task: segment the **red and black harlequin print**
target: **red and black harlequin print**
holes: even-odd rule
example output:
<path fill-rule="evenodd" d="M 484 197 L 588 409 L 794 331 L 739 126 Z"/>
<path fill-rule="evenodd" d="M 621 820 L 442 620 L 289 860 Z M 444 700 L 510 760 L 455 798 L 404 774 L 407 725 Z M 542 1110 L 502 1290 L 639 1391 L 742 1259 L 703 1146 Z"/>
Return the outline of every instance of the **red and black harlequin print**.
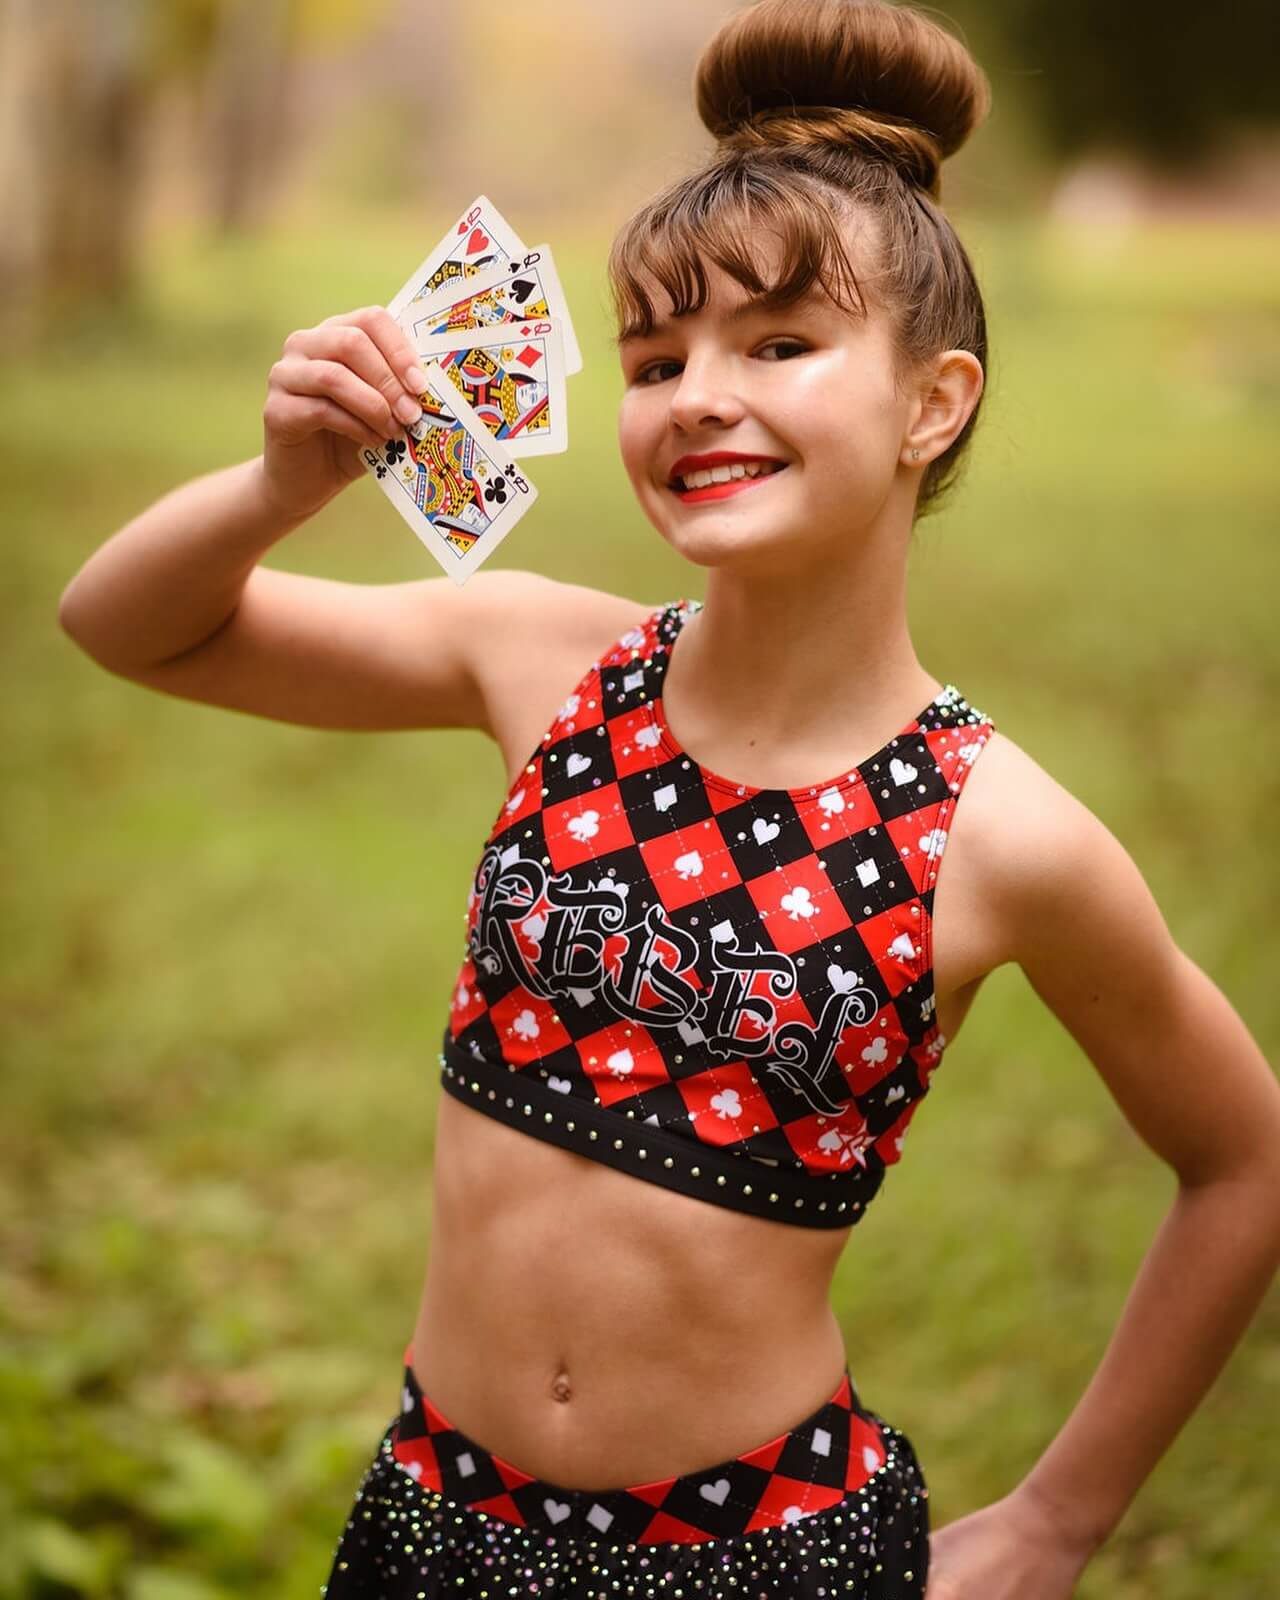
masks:
<path fill-rule="evenodd" d="M 833 1396 L 794 1428 L 740 1456 L 686 1475 L 618 1490 L 570 1489 L 527 1474 L 450 1425 L 416 1384 L 407 1353 L 400 1414 L 388 1426 L 362 1478 L 322 1593 L 329 1600 L 418 1600 L 457 1595 L 523 1600 L 532 1595 L 554 1595 L 560 1600 L 676 1600 L 696 1594 L 706 1600 L 825 1600 L 910 1600 L 925 1593 L 929 1562 L 929 1491 L 910 1438 L 862 1406 L 846 1368 Z"/>
<path fill-rule="evenodd" d="M 662 682 L 679 630 L 701 603 L 682 599 L 653 610 L 583 675 L 508 793 L 485 844 L 468 898 L 466 952 L 455 986 L 440 1059 L 445 1090 L 534 1135 L 712 1202 L 810 1227 L 855 1223 L 902 1151 L 903 1137 L 947 1045 L 936 1023 L 930 940 L 934 888 L 952 811 L 993 725 L 949 684 L 877 752 L 826 782 L 801 789 L 758 789 L 729 780 L 694 761 L 677 743 L 663 715 Z"/>
<path fill-rule="evenodd" d="M 622 1489 L 591 1491 L 570 1489 L 529 1474 L 480 1445 L 452 1425 L 421 1391 L 406 1351 L 401 1415 L 392 1425 L 391 1448 L 394 1458 L 419 1484 L 470 1508 L 526 1528 L 644 1543 L 692 1543 L 776 1527 L 840 1503 L 850 1491 L 862 1488 L 885 1464 L 887 1451 L 879 1419 L 862 1408 L 847 1367 L 830 1399 L 792 1429 L 734 1459 L 695 1473 Z"/>

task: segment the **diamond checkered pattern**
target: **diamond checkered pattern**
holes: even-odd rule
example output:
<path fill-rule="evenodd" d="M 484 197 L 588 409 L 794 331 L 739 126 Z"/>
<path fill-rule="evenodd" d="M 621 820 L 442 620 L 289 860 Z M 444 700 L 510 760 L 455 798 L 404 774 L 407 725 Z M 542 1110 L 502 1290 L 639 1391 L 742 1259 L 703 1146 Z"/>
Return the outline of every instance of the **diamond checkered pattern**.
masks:
<path fill-rule="evenodd" d="M 673 645 L 700 603 L 682 598 L 649 613 L 586 671 L 512 785 L 487 836 L 468 897 L 466 949 L 452 997 L 447 1033 L 460 1047 L 556 1090 L 567 1110 L 585 1102 L 655 1126 L 711 1152 L 810 1175 L 861 1174 L 872 1194 L 886 1167 L 899 1160 L 905 1133 L 946 1047 L 936 1021 L 931 942 L 932 901 L 952 811 L 994 725 L 950 684 L 877 751 L 827 782 L 798 789 L 762 789 L 734 782 L 701 765 L 679 746 L 664 717 L 661 689 Z M 607 1162 L 610 1141 L 584 1142 L 583 1153 Z"/>

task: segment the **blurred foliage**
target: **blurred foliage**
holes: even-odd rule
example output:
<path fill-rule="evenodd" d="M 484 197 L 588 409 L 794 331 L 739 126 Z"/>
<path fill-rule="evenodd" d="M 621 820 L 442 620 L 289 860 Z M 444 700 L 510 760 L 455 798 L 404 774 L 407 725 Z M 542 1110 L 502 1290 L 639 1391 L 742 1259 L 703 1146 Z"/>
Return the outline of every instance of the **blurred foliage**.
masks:
<path fill-rule="evenodd" d="M 1211 14 L 1182 0 L 1075 0 L 1067 7 L 1058 0 L 980 0 L 1025 72 L 1033 74 L 1033 104 L 1044 125 L 1049 149 L 1058 158 L 1098 149 L 1131 150 L 1157 165 L 1192 166 L 1225 139 L 1251 125 L 1275 125 L 1280 116 L 1275 67 L 1275 10 L 1266 0 L 1240 0 L 1223 13 Z M 1261 47 L 1271 37 L 1273 49 Z"/>
<path fill-rule="evenodd" d="M 424 219 L 411 214 L 221 242 L 167 235 L 147 257 L 140 301 L 126 315 L 84 316 L 38 357 L 10 364 L 0 396 L 0 497 L 10 561 L 0 604 L 0 665 L 8 685 L 0 763 L 8 851 L 0 997 L 0 1596 L 37 1600 L 315 1600 L 362 1469 L 396 1403 L 430 1216 L 436 1042 L 462 948 L 465 898 L 475 852 L 505 787 L 498 751 L 477 733 L 346 735 L 279 725 L 157 695 L 101 671 L 57 631 L 60 588 L 108 533 L 180 480 L 258 451 L 265 375 L 289 329 L 388 294 L 424 250 Z M 968 483 L 913 551 L 911 609 L 916 648 L 1114 830 L 1142 869 L 1180 944 L 1216 979 L 1272 1056 L 1280 1039 L 1271 914 L 1280 888 L 1269 833 L 1278 760 L 1274 436 L 1280 416 L 1280 304 L 1272 232 L 1166 228 L 1110 233 L 960 221 L 989 298 L 994 356 Z M 992 975 L 914 1126 L 914 1153 L 849 1243 L 834 1289 L 854 1373 L 866 1400 L 910 1433 L 927 1468 L 935 1526 L 1000 1496 L 1027 1470 L 1074 1404 L 1096 1362 L 1173 1186 L 1016 968 Z M 1269 1600 L 1280 1564 L 1271 1397 L 1280 1373 L 1280 1299 L 1271 1295 L 1215 1385 L 1078 1586 L 1081 1600 Z M 634 504 L 613 438 L 620 381 L 608 346 L 602 236 L 552 238 L 587 362 L 571 385 L 573 448 L 535 466 L 542 502 L 496 558 L 654 603 L 700 590 Z M 359 484 L 270 553 L 269 564 L 360 581 L 398 581 L 436 570 L 371 484 Z M 69 410 L 96 420 L 77 435 L 74 473 L 49 456 Z"/>
<path fill-rule="evenodd" d="M 208 62 L 228 13 L 237 9 L 252 13 L 257 0 L 145 0 L 145 56 L 154 80 L 163 80 L 176 75 L 199 73 Z M 288 42 L 295 51 L 309 53 L 332 51 L 351 45 L 375 30 L 390 8 L 393 0 L 285 0 Z"/>

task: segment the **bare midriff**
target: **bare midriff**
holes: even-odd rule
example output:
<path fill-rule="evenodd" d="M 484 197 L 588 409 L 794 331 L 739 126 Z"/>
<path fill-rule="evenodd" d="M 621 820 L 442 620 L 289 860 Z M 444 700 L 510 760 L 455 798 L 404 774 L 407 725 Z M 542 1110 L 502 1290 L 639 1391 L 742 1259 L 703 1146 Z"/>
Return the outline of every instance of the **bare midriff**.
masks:
<path fill-rule="evenodd" d="M 831 1278 L 850 1229 L 810 1229 L 757 1218 L 677 1193 L 519 1132 L 442 1093 L 439 1097 L 434 1162 L 432 1235 L 421 1306 L 412 1342 L 412 1367 L 424 1392 L 455 1427 L 524 1471 L 572 1489 L 624 1488 L 708 1467 L 770 1440 L 810 1415 L 834 1393 L 845 1367 L 844 1337 L 829 1303 Z"/>

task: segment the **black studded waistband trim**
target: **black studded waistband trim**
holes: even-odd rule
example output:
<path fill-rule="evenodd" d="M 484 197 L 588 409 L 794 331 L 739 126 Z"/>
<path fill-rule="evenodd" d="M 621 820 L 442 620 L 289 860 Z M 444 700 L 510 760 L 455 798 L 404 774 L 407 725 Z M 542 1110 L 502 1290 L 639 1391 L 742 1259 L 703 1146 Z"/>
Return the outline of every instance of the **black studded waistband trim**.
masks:
<path fill-rule="evenodd" d="M 455 1098 L 519 1130 L 632 1175 L 713 1204 L 794 1225 L 821 1228 L 845 1228 L 859 1221 L 883 1179 L 883 1170 L 868 1166 L 847 1174 L 813 1176 L 795 1168 L 775 1168 L 725 1148 L 695 1143 L 619 1110 L 554 1090 L 542 1078 L 474 1054 L 456 1043 L 446 1027 L 440 1057 L 442 1087 Z"/>

